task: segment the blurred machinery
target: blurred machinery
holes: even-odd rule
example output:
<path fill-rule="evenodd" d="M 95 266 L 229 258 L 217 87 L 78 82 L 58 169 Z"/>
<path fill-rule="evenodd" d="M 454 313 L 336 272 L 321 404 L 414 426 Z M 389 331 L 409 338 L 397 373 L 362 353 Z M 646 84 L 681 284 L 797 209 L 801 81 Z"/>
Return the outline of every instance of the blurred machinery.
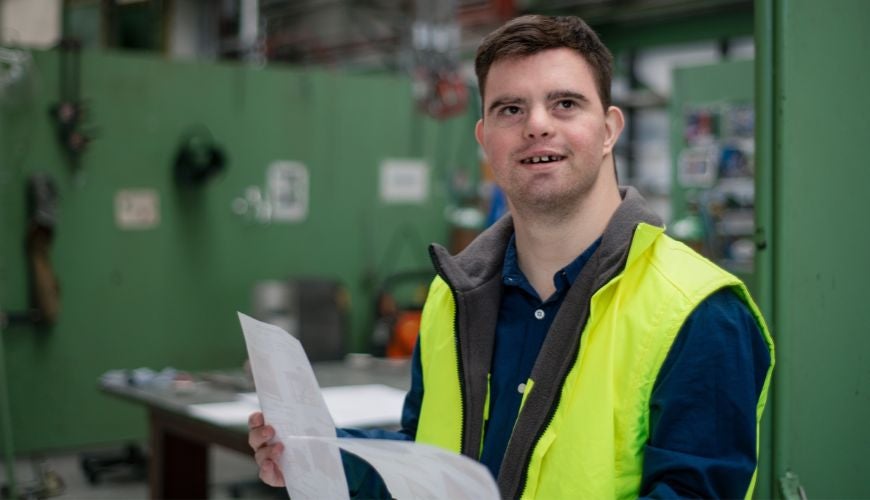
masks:
<path fill-rule="evenodd" d="M 470 80 L 460 70 L 461 54 L 472 50 L 479 37 L 467 36 L 478 29 L 481 35 L 513 14 L 513 1 L 497 0 L 490 1 L 452 0 L 445 1 L 419 0 L 412 2 L 373 1 L 369 2 L 289 2 L 277 0 L 264 0 L 260 7 L 260 25 L 264 29 L 261 46 L 267 61 L 288 61 L 298 63 L 340 65 L 347 67 L 379 67 L 406 72 L 413 77 L 413 96 L 420 111 L 436 119 L 444 119 L 464 112 L 468 102 Z"/>
<path fill-rule="evenodd" d="M 691 245 L 707 257 L 740 276 L 752 286 L 757 246 L 755 220 L 755 121 L 753 101 L 753 66 L 751 61 L 731 61 L 707 66 L 680 68 L 675 72 L 676 82 L 672 112 L 674 141 L 674 187 L 672 195 L 675 219 L 670 228 L 671 234 Z M 703 94 L 697 89 L 706 89 Z"/>
<path fill-rule="evenodd" d="M 437 58 L 439 64 L 459 61 L 460 53 L 473 51 L 482 36 L 515 14 L 514 0 L 419 0 L 398 2 L 389 0 L 345 1 L 309 0 L 260 0 L 258 25 L 266 60 L 308 64 L 339 65 L 348 68 L 378 68 L 411 72 L 425 59 Z"/>
<path fill-rule="evenodd" d="M 3 484 L 0 488 L 0 499 L 21 500 L 42 499 L 62 495 L 65 490 L 65 484 L 61 476 L 51 468 L 47 461 L 35 457 L 31 462 L 33 469 L 34 479 L 17 484 L 14 488 L 10 485 Z"/>
<path fill-rule="evenodd" d="M 113 450 L 109 451 L 84 453 L 80 455 L 80 467 L 89 484 L 94 485 L 99 484 L 106 475 L 125 474 L 138 479 L 143 479 L 147 477 L 147 467 L 148 459 L 146 454 L 138 444 L 128 443 L 121 451 Z"/>
<path fill-rule="evenodd" d="M 412 76 L 414 97 L 420 111 L 439 120 L 462 113 L 467 105 L 472 76 L 459 68 L 462 58 L 473 52 L 481 37 L 516 13 L 515 0 L 419 0 L 398 2 L 391 0 L 251 0 L 211 2 L 169 2 L 154 0 L 141 0 L 134 2 L 102 2 L 98 10 L 102 26 L 99 44 L 107 47 L 158 50 L 174 58 L 235 59 L 258 65 L 276 62 L 285 62 L 300 65 L 326 65 L 349 70 L 402 72 Z M 73 111 L 62 115 L 78 119 L 80 108 L 59 107 L 58 111 Z M 66 35 L 95 40 L 93 33 L 77 33 L 74 26 Z M 85 5 L 71 4 L 64 9 L 71 14 Z M 77 66 L 77 46 L 70 45 L 72 60 Z"/>
<path fill-rule="evenodd" d="M 415 0 L 416 19 L 412 26 L 412 41 L 414 89 L 414 96 L 419 110 L 437 119 L 449 118 L 464 111 L 468 100 L 468 86 L 459 72 L 461 32 L 457 19 L 457 1 L 431 2 L 424 0 Z"/>
<path fill-rule="evenodd" d="M 381 285 L 376 296 L 376 317 L 372 332 L 371 351 L 373 355 L 394 358 L 406 358 L 411 356 L 419 333 L 423 304 L 426 298 L 429 284 L 433 277 L 433 271 L 429 269 L 421 269 L 394 273 L 386 278 Z"/>
<path fill-rule="evenodd" d="M 86 45 L 161 51 L 172 58 L 229 59 L 242 60 L 258 65 L 276 61 L 307 65 L 322 65 L 369 71 L 401 71 L 412 74 L 418 63 L 418 52 L 453 45 L 454 55 L 467 60 L 474 52 L 482 37 L 507 19 L 524 13 L 581 15 L 592 27 L 647 28 L 664 20 L 691 19 L 706 15 L 728 15 L 738 12 L 752 12 L 753 0 L 553 0 L 326 0 L 256 0 L 186 1 L 147 0 L 122 1 L 77 0 L 64 3 L 64 17 L 77 21 L 64 26 L 64 35 L 82 38 Z"/>
<path fill-rule="evenodd" d="M 347 351 L 348 337 L 347 319 L 349 304 L 349 297 L 345 288 L 337 281 L 319 278 L 291 278 L 284 280 L 265 280 L 255 283 L 252 294 L 253 317 L 281 328 L 299 339 L 312 362 L 343 359 Z"/>

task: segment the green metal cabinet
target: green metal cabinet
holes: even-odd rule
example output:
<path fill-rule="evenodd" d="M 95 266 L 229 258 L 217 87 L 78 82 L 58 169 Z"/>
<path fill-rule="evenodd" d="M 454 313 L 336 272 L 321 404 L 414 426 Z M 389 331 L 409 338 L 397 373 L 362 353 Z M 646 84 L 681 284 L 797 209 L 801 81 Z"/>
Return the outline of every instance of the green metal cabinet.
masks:
<path fill-rule="evenodd" d="M 870 3 L 863 0 L 765 0 L 756 2 L 757 113 L 759 130 L 757 147 L 759 224 L 766 247 L 759 255 L 759 296 L 777 342 L 777 364 L 772 395 L 773 437 L 773 471 L 778 480 L 790 473 L 799 478 L 774 485 L 778 494 L 797 499 L 800 486 L 809 498 L 867 498 L 870 492 L 867 452 L 870 448 L 870 320 L 867 310 L 870 240 L 866 191 L 870 181 L 867 147 L 870 130 L 870 65 L 866 51 L 870 45 Z"/>

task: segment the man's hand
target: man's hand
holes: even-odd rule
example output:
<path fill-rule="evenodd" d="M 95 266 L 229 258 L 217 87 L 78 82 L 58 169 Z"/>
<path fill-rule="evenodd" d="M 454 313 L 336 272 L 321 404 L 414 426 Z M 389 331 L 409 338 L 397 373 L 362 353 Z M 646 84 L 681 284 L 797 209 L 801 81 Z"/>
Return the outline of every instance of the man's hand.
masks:
<path fill-rule="evenodd" d="M 265 424 L 262 412 L 255 412 L 250 415 L 248 422 L 249 432 L 249 444 L 255 453 L 255 460 L 259 467 L 259 478 L 270 486 L 280 487 L 285 486 L 284 479 L 277 462 L 284 449 L 283 444 L 279 443 L 269 445 L 269 440 L 276 436 L 273 428 Z"/>

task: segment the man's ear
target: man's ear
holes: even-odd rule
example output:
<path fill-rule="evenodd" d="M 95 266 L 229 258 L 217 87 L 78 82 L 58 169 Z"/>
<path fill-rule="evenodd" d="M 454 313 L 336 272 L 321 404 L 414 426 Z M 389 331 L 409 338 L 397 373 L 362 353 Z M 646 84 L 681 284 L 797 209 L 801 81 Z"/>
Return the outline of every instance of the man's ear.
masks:
<path fill-rule="evenodd" d="M 479 119 L 476 123 L 475 128 L 475 137 L 477 141 L 480 146 L 483 146 L 483 140 L 482 142 L 483 132 L 483 119 Z"/>
<path fill-rule="evenodd" d="M 603 155 L 611 153 L 624 127 L 624 117 L 622 112 L 617 106 L 610 106 L 606 112 L 605 117 L 606 136 L 605 136 Z"/>

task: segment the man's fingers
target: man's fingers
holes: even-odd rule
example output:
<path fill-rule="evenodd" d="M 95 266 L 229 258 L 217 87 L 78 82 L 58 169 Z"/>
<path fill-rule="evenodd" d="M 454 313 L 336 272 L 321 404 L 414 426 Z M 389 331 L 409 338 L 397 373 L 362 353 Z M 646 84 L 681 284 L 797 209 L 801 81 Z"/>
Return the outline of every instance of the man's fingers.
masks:
<path fill-rule="evenodd" d="M 285 486 L 285 482 L 283 476 L 277 463 L 284 448 L 280 442 L 275 445 L 261 448 L 256 454 L 257 462 L 259 466 L 259 475 L 260 479 L 271 486 Z"/>
<path fill-rule="evenodd" d="M 275 435 L 274 428 L 265 424 L 262 412 L 254 412 L 249 416 L 248 421 L 249 432 L 248 439 L 249 444 L 254 451 L 254 457 L 259 469 L 259 476 L 262 481 L 271 486 L 279 487 L 285 485 L 284 478 L 277 463 L 284 449 L 281 443 L 271 445 L 267 444 Z"/>
<path fill-rule="evenodd" d="M 256 462 L 261 468 L 269 461 L 277 461 L 280 457 L 284 450 L 283 444 L 277 442 L 275 445 L 262 447 L 256 450 L 254 457 Z"/>
<path fill-rule="evenodd" d="M 261 425 L 261 426 L 254 428 L 249 431 L 249 444 L 254 451 L 255 451 L 265 445 L 268 441 L 274 437 L 275 432 L 273 427 L 266 425 Z"/>
<path fill-rule="evenodd" d="M 282 487 L 286 485 L 282 474 L 276 462 L 270 460 L 260 467 L 260 471 L 259 476 L 262 481 L 271 486 L 276 487 Z"/>
<path fill-rule="evenodd" d="M 271 449 L 268 447 L 263 447 L 256 450 L 254 455 L 255 461 L 261 469 L 265 466 L 265 463 L 269 458 L 271 454 Z"/>
<path fill-rule="evenodd" d="M 275 463 L 271 461 L 267 461 L 260 467 L 259 472 L 259 477 L 262 481 L 271 486 L 275 486 L 277 468 Z"/>
<path fill-rule="evenodd" d="M 263 413 L 258 411 L 251 414 L 248 419 L 248 425 L 249 429 L 254 429 L 263 425 L 264 421 Z"/>

